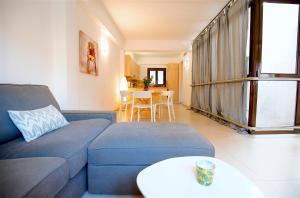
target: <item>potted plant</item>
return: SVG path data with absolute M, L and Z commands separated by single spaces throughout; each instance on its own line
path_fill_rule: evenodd
M 147 91 L 148 90 L 151 83 L 153 79 L 153 76 L 149 77 L 151 78 L 146 77 L 143 79 L 144 85 L 144 90 Z

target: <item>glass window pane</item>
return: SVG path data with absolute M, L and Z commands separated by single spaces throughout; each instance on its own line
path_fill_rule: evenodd
M 164 72 L 162 71 L 158 71 L 158 84 L 160 85 L 164 84 Z
M 257 127 L 275 127 L 290 126 L 294 126 L 295 114 L 297 82 L 279 81 L 274 81 L 270 82 L 264 81 L 258 82 L 258 88 L 257 111 L 257 116 L 256 121 Z
M 150 79 L 152 76 L 153 79 L 151 83 L 154 84 L 156 83 L 156 71 L 150 71 Z
M 299 5 L 295 4 L 266 3 L 263 3 L 263 32 L 262 55 L 262 73 L 295 73 L 296 71 L 297 31 L 298 27 L 298 19 Z

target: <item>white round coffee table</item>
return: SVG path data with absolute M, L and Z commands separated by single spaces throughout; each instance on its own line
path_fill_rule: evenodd
M 152 165 L 146 168 L 139 173 L 137 177 L 137 184 L 142 194 L 147 198 L 156 197 L 186 197 L 190 198 L 194 197 L 213 198 L 261 198 L 263 195 L 253 182 L 243 175 L 236 169 L 222 161 L 215 158 L 195 156 L 191 157 L 185 157 L 173 158 L 162 161 Z M 213 183 L 209 186 L 203 186 L 196 181 L 196 171 L 195 166 L 196 162 L 201 160 L 209 160 L 215 164 L 215 173 Z

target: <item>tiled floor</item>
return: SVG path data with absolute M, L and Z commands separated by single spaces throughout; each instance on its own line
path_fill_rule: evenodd
M 300 135 L 250 135 L 240 134 L 232 129 L 219 124 L 201 115 L 188 110 L 182 105 L 175 105 L 176 118 L 176 122 L 185 123 L 191 125 L 210 140 L 215 147 L 216 151 L 216 157 L 225 161 L 238 169 L 256 183 L 266 197 L 273 198 L 296 198 L 300 198 Z M 160 122 L 166 122 L 168 119 L 166 110 Z M 90 194 L 86 193 L 84 197 L 103 197 L 101 196 L 91 196 Z

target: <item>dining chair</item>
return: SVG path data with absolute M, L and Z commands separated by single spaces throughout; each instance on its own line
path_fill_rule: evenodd
M 161 97 L 160 101 L 154 104 L 154 122 L 156 122 L 156 113 L 157 105 L 159 108 L 159 119 L 161 116 L 161 106 L 167 106 L 168 110 L 169 120 L 169 122 L 172 122 L 172 118 L 173 116 L 173 121 L 175 121 L 175 116 L 174 105 L 173 101 L 174 91 L 162 91 L 161 93 Z
M 140 120 L 140 110 L 143 109 L 150 109 L 151 118 L 151 122 L 153 122 L 154 121 L 153 116 L 153 109 L 152 96 L 152 92 L 150 91 L 134 91 L 133 94 L 132 104 L 131 115 L 131 123 L 133 120 L 133 116 L 135 107 L 136 108 L 138 108 L 138 123 Z M 150 102 L 146 103 L 141 102 L 146 100 L 150 100 Z
M 122 111 L 125 110 L 125 121 L 127 121 L 127 113 L 128 105 L 131 105 L 132 103 L 131 98 L 130 98 L 132 94 L 130 91 L 120 91 L 121 101 L 120 99 L 119 115 L 119 121 L 123 120 L 122 119 Z M 122 108 L 125 107 L 124 109 Z

